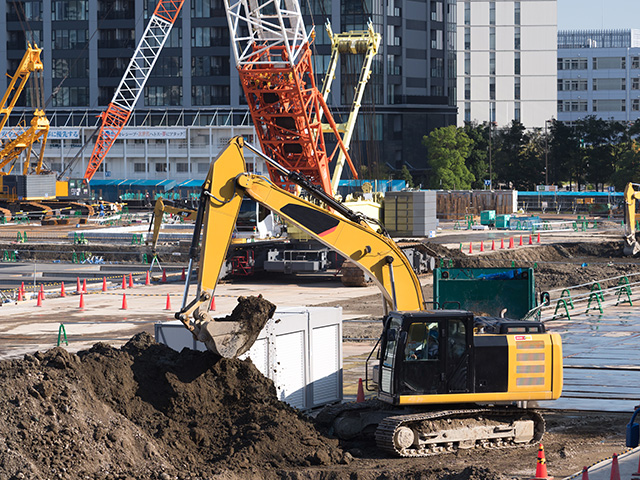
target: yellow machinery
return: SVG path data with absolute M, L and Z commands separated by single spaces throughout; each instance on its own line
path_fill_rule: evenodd
M 624 215 L 624 226 L 625 232 L 624 255 L 636 255 L 640 250 L 640 245 L 636 237 L 636 203 L 640 198 L 640 192 L 635 190 L 635 187 L 640 187 L 640 185 L 631 182 L 626 185 L 624 192 L 624 200 L 625 204 Z
M 348 437 L 373 428 L 379 448 L 403 456 L 424 456 L 463 448 L 486 447 L 496 448 L 531 444 L 540 440 L 544 430 L 544 420 L 534 411 L 515 407 L 529 401 L 557 399 L 562 391 L 562 349 L 559 334 L 547 333 L 541 322 L 481 317 L 459 310 L 430 310 L 426 308 L 421 286 L 406 257 L 390 238 L 377 232 L 358 214 L 351 211 L 299 173 L 287 170 L 269 158 L 262 157 L 329 210 L 280 189 L 266 178 L 247 173 L 243 152 L 245 147 L 260 155 L 256 148 L 243 144 L 242 138 L 235 138 L 211 166 L 203 187 L 190 254 L 189 272 L 199 257 L 197 296 L 188 304 L 186 293 L 181 310 L 175 316 L 213 352 L 226 357 L 235 357 L 248 350 L 260 329 L 224 319 L 212 319 L 208 309 L 230 241 L 242 199 L 246 195 L 290 221 L 313 237 L 352 261 L 365 271 L 381 289 L 386 315 L 379 343 L 377 373 L 374 378 L 378 390 L 377 398 L 389 407 L 381 409 L 379 401 L 373 409 L 366 403 L 327 415 L 337 436 Z M 185 292 L 190 291 L 188 279 Z
M 16 160 L 22 152 L 27 152 L 23 168 L 23 175 L 29 174 L 30 160 L 33 145 L 37 142 L 41 143 L 40 153 L 35 170 L 36 175 L 42 173 L 43 165 L 43 156 L 49 130 L 49 122 L 45 116 L 43 96 L 43 65 L 40 57 L 42 50 L 36 46 L 28 45 L 26 52 L 10 82 L 9 86 L 3 97 L 0 106 L 0 132 L 4 129 L 8 119 L 29 78 L 33 74 L 31 93 L 31 98 L 35 108 L 30 127 L 18 134 L 13 138 L 3 142 L 0 152 L 0 169 L 12 164 L 8 171 L 0 171 L 0 175 L 5 175 L 11 173 Z
M 151 242 L 152 250 L 155 253 L 156 248 L 163 219 L 163 215 L 166 213 L 173 215 L 179 215 L 182 220 L 188 220 L 190 221 L 195 220 L 196 215 L 196 211 L 191 209 L 176 207 L 172 205 L 165 204 L 163 198 L 158 198 L 155 205 L 151 223 L 149 229 L 153 228 L 152 238 Z

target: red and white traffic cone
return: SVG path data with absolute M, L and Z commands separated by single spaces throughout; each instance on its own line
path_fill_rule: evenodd
M 480 252 L 484 252 L 484 245 L 483 241 L 481 241 L 480 250 Z
M 82 292 L 81 287 L 80 280 L 78 276 L 77 278 L 77 284 L 76 293 L 79 294 Z
M 80 295 L 79 305 L 79 309 L 82 310 L 85 308 L 84 293 L 81 292 Z
M 167 281 L 167 276 L 166 269 L 163 269 L 163 272 L 161 281 L 162 283 L 166 283 Z
M 534 477 L 529 480 L 553 480 L 554 477 L 547 475 L 547 468 L 543 444 L 539 444 L 539 448 L 538 453 L 535 478 Z
M 86 279 L 83 279 L 82 292 L 83 293 L 87 293 L 87 288 Z
M 581 480 L 589 480 L 588 471 L 588 467 L 584 466 L 586 467 L 583 467 Z
M 510 237 L 509 242 L 509 249 L 513 249 L 514 247 L 514 241 L 513 237 Z
M 181 277 L 181 281 L 185 281 L 186 279 L 186 274 L 185 269 L 183 266 Z
M 165 310 L 169 310 L 173 309 L 171 307 L 170 294 L 167 294 L 166 301 L 166 305 Z
M 64 282 L 61 282 L 61 291 L 60 296 L 62 297 L 66 297 Z
M 529 240 L 528 244 L 531 245 L 533 245 L 532 237 L 531 233 L 529 236 Z
M 501 238 L 500 249 L 504 249 L 505 248 L 504 245 L 504 238 Z
M 107 292 L 107 286 L 106 277 L 103 276 L 102 288 L 102 292 Z
M 472 242 L 470 242 L 469 249 L 469 254 L 472 254 L 473 253 Z
M 129 288 L 133 288 L 134 286 L 131 272 L 129 275 L 129 282 L 128 284 Z
M 611 469 L 610 480 L 621 480 L 620 473 L 619 465 L 618 456 L 615 452 L 612 458 L 612 465 Z
M 493 252 L 495 249 L 495 240 L 492 240 L 492 244 L 491 249 Z
M 42 307 L 42 292 L 40 291 L 38 291 L 37 299 L 37 303 L 36 306 L 38 307 Z
M 541 241 L 540 232 L 538 232 L 537 237 L 537 243 L 539 244 Z
M 519 246 L 523 246 L 523 239 L 522 235 L 520 235 L 519 240 Z
M 45 295 L 43 285 L 42 283 L 40 286 L 40 294 L 43 301 L 45 299 Z
M 149 286 L 150 284 L 149 270 L 148 272 L 147 270 L 146 275 L 145 282 L 145 286 Z
M 215 297 L 216 296 L 212 295 L 211 302 L 210 301 L 209 311 L 214 311 L 216 310 Z
M 122 289 L 125 290 L 126 290 L 127 287 L 126 282 L 126 275 L 123 275 L 122 280 Z
M 128 308 L 128 306 L 126 298 L 126 293 L 123 293 L 122 304 L 121 310 L 127 310 Z

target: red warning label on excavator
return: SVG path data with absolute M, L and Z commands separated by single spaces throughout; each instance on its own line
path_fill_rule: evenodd
M 514 337 L 515 341 L 530 341 L 534 338 L 530 335 L 515 335 Z

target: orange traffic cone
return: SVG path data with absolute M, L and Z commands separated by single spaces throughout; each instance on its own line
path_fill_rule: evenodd
M 365 399 L 364 394 L 363 383 L 362 378 L 359 378 L 356 402 L 359 403 L 364 402 Z
M 619 467 L 618 456 L 616 453 L 613 454 L 611 471 L 610 480 L 621 480 Z
M 22 282 L 20 288 L 20 292 L 21 290 L 23 297 L 25 293 L 25 291 L 24 282 Z
M 472 254 L 473 253 L 472 242 L 470 242 L 469 249 L 469 254 Z
M 166 269 L 163 269 L 163 272 L 161 281 L 162 283 L 166 283 L 167 281 L 167 276 Z
M 102 291 L 103 292 L 107 292 L 107 288 L 106 277 L 103 276 Z
M 87 290 L 86 279 L 83 279 L 82 293 L 87 293 Z
M 42 283 L 40 286 L 40 295 L 42 299 L 43 301 L 45 297 L 45 295 L 43 285 Z
M 165 310 L 169 310 L 173 309 L 171 307 L 170 294 L 167 294 L 166 303 L 166 304 Z
M 76 292 L 77 294 L 81 293 L 81 291 L 80 280 L 78 276 L 77 278 L 77 285 Z
M 481 241 L 480 250 L 480 252 L 484 252 L 484 246 L 483 241 Z
M 39 291 L 37 297 L 37 307 L 42 307 L 42 293 L 43 292 Z
M 181 281 L 185 281 L 186 279 L 186 274 L 185 269 L 183 266 L 181 277 Z
M 122 289 L 125 290 L 126 290 L 127 287 L 126 282 L 126 275 L 123 275 L 122 282 Z
M 548 476 L 543 444 L 539 444 L 539 447 L 537 461 L 536 472 L 535 476 L 529 480 L 553 480 L 554 477 Z
M 61 291 L 60 296 L 62 297 L 66 297 L 64 282 L 61 282 Z
M 145 284 L 146 286 L 150 285 L 150 282 L 149 271 L 146 272 Z
M 126 297 L 126 293 L 123 293 L 122 306 L 121 310 L 127 310 L 128 308 Z
M 19 288 L 18 291 L 18 296 L 17 301 L 23 301 L 23 294 L 22 289 Z
M 133 283 L 132 275 L 130 272 L 129 277 L 129 285 L 128 283 L 129 288 L 133 288 L 134 284 Z
M 530 233 L 529 238 L 529 243 L 527 244 L 532 245 L 533 245 L 532 236 Z
M 504 249 L 504 238 L 501 238 L 501 240 L 500 249 Z
M 492 240 L 492 244 L 491 249 L 493 252 L 495 249 L 495 240 Z
M 210 301 L 209 311 L 215 311 L 216 309 L 215 298 L 216 297 L 212 295 L 211 302 Z
M 509 247 L 507 248 L 511 249 L 514 248 L 514 241 L 513 237 L 510 237 L 509 242 Z
M 519 246 L 523 246 L 523 239 L 522 235 L 520 235 L 519 242 Z
M 538 232 L 537 237 L 537 243 L 540 243 L 540 232 Z
M 584 466 L 586 467 L 583 467 L 582 475 L 581 480 L 589 480 L 588 471 L 588 467 Z
M 85 308 L 84 293 L 81 292 L 80 295 L 79 305 L 79 309 L 82 310 Z

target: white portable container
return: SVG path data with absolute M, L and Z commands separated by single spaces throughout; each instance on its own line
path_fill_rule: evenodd
M 290 307 L 276 310 L 273 317 L 267 323 L 252 347 L 242 358 L 249 357 L 261 373 L 274 382 L 279 399 L 298 409 L 307 410 L 324 405 L 341 401 L 343 397 L 342 386 L 342 307 Z M 196 341 L 182 323 L 177 321 L 155 323 L 155 340 L 179 351 L 186 347 L 194 350 L 205 351 L 206 347 L 203 343 Z

